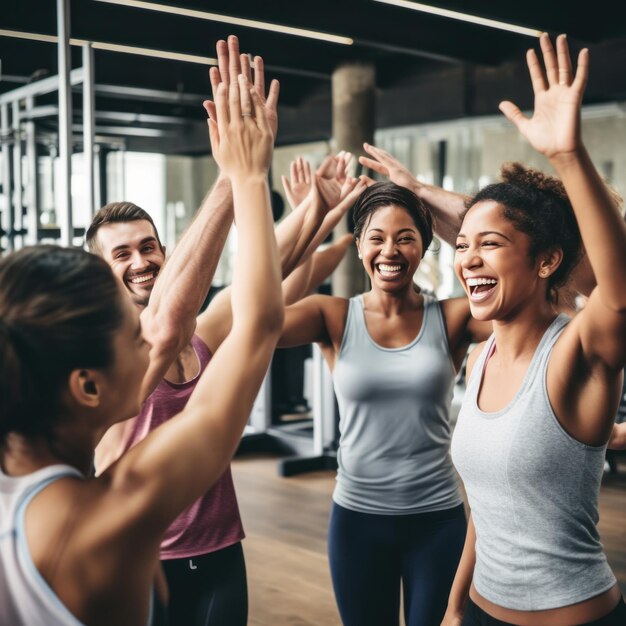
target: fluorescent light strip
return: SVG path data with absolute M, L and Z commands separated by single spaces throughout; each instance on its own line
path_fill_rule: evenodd
M 476 24 L 484 26 L 512 32 L 533 37 L 539 37 L 543 31 L 524 27 L 468 14 L 405 0 L 373 0 L 382 3 L 410 9 L 435 15 Z
M 205 65 L 218 65 L 217 59 L 209 57 L 157 50 L 104 42 L 96 42 L 90 42 L 93 48 L 109 51 L 173 60 L 195 63 Z M 10 37 L 56 44 L 58 40 L 57 36 L 0 29 L 0 36 Z M 69 44 L 75 46 L 81 46 L 88 43 L 86 40 L 71 38 Z
M 268 31 L 314 39 L 345 45 L 351 45 L 355 42 L 351 38 L 305 29 L 248 19 L 173 6 L 148 2 L 141 0 L 95 0 L 100 2 L 144 9 L 190 17 Z

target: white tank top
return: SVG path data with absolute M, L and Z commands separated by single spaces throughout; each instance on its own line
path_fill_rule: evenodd
M 24 522 L 27 506 L 40 491 L 56 480 L 69 476 L 81 476 L 79 471 L 67 465 L 52 465 L 25 476 L 9 477 L 0 470 L 0 626 L 82 626 L 82 623 L 71 614 L 40 574 L 32 560 L 25 534 Z

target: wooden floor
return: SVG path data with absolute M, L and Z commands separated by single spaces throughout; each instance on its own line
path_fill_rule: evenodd
M 290 478 L 280 478 L 277 473 L 276 458 L 243 456 L 233 461 L 233 473 L 241 511 L 247 536 L 244 547 L 247 565 L 250 603 L 249 626 L 340 626 L 331 586 L 326 553 L 327 522 L 334 482 L 334 472 L 318 472 Z M 601 493 L 599 529 L 609 560 L 626 597 L 626 464 L 622 463 L 619 475 L 606 477 Z

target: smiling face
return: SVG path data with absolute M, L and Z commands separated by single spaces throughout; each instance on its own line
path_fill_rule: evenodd
M 398 292 L 412 287 L 413 277 L 418 267 L 423 254 L 422 238 L 414 221 L 406 210 L 395 205 L 390 205 L 375 210 L 363 229 L 357 242 L 358 249 L 373 286 L 387 292 Z
M 147 305 L 158 274 L 165 260 L 164 252 L 157 239 L 153 226 L 146 220 L 135 220 L 131 221 L 106 224 L 100 227 L 97 234 L 99 248 L 103 257 L 111 267 L 114 274 L 122 283 L 138 306 L 143 307 Z
M 515 228 L 514 224 L 504 216 L 502 205 L 492 200 L 483 200 L 472 206 L 466 214 L 456 244 L 455 271 L 469 298 L 472 316 L 481 321 L 507 319 L 525 306 L 540 305 L 546 301 L 547 280 L 554 269 L 547 269 L 545 258 L 532 259 L 530 254 L 531 240 L 529 236 Z

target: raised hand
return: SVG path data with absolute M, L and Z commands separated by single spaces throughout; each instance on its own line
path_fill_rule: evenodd
M 348 170 L 353 154 L 343 151 L 334 156 L 330 156 L 325 159 L 316 171 L 315 176 L 315 184 L 320 197 L 328 211 L 336 206 L 355 185 L 356 183 L 352 177 L 348 176 Z
M 364 143 L 364 149 L 372 158 L 361 156 L 358 161 L 365 167 L 373 170 L 386 177 L 392 182 L 415 191 L 421 184 L 406 167 L 390 154 L 386 151 L 366 143 Z
M 313 178 L 310 163 L 299 156 L 290 163 L 290 178 L 281 175 L 281 180 L 288 200 L 293 210 L 304 200 L 311 190 L 313 183 Z
M 276 137 L 278 121 L 277 110 L 279 91 L 279 84 L 278 80 L 272 80 L 267 97 L 265 93 L 265 76 L 263 59 L 259 56 L 255 56 L 253 60 L 254 74 L 254 82 L 252 75 L 252 69 L 249 55 L 240 53 L 239 41 L 236 36 L 230 35 L 227 42 L 222 40 L 217 42 L 216 47 L 218 62 L 218 66 L 210 69 L 209 73 L 213 94 L 214 101 L 216 97 L 218 87 L 220 83 L 225 83 L 227 87 L 232 83 L 237 81 L 238 75 L 242 73 L 254 87 L 265 109 L 266 116 L 274 141 Z M 202 103 L 210 118 L 216 115 L 214 102 L 208 100 Z
M 236 81 L 231 81 L 228 90 L 223 82 L 218 85 L 216 91 L 216 121 L 212 117 L 209 121 L 209 131 L 213 155 L 221 170 L 233 181 L 249 178 L 258 175 L 266 177 L 271 162 L 273 139 L 263 104 L 258 94 L 244 75 L 240 74 Z
M 527 63 L 535 97 L 533 117 L 527 118 L 516 105 L 508 101 L 501 102 L 499 107 L 503 114 L 512 122 L 535 149 L 549 158 L 562 154 L 572 153 L 581 147 L 580 129 L 580 113 L 582 98 L 588 75 L 589 56 L 587 48 L 579 53 L 575 76 L 573 73 L 566 36 L 561 34 L 557 39 L 555 51 L 547 33 L 541 35 L 540 41 L 545 67 L 544 71 L 534 50 L 527 51 Z

